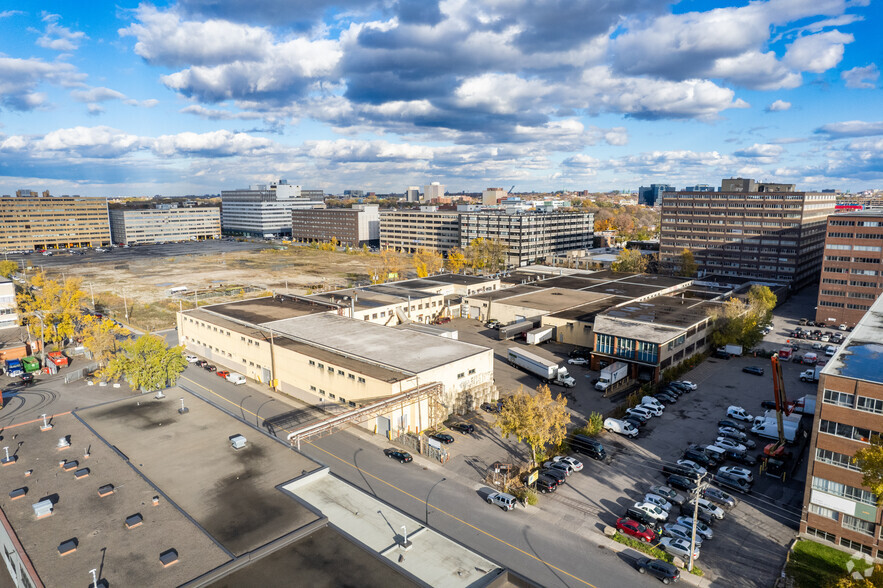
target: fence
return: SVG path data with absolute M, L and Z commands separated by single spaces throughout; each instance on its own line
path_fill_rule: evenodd
M 99 367 L 97 362 L 88 362 L 78 369 L 69 371 L 65 374 L 64 381 L 67 384 L 81 379 L 94 372 Z
M 401 445 L 413 452 L 421 454 L 438 461 L 441 463 L 446 463 L 450 457 L 449 453 L 443 448 L 437 448 L 430 445 L 424 436 L 418 436 L 408 433 L 403 434 L 391 440 Z

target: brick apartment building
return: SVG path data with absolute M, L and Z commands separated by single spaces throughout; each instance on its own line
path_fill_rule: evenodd
M 821 372 L 818 391 L 800 530 L 802 537 L 832 544 L 842 549 L 861 552 L 874 557 L 881 557 L 883 522 L 877 496 L 862 484 L 863 474 L 851 459 L 857 450 L 868 446 L 872 436 L 883 433 L 883 371 L 880 366 L 880 354 L 883 349 L 883 297 L 875 302 Z
M 353 205 L 352 208 L 306 209 L 292 210 L 292 238 L 296 240 L 313 241 L 329 241 L 333 236 L 343 245 L 358 247 L 364 245 L 375 246 L 379 245 L 380 233 L 379 207 L 375 205 Z
M 20 197 L 0 197 L 0 253 L 16 251 L 32 251 L 42 249 L 56 249 L 109 246 L 111 237 L 107 200 L 103 198 L 70 197 L 66 196 L 57 197 L 49 196 L 48 191 L 41 197 L 30 191 L 19 191 Z
M 815 321 L 855 326 L 883 291 L 883 209 L 850 212 L 833 215 L 828 218 L 826 239 L 816 316 Z
M 785 284 L 798 288 L 817 281 L 821 269 L 827 216 L 834 212 L 836 197 L 835 193 L 796 192 L 791 184 L 757 183 L 746 178 L 723 179 L 720 192 L 679 191 L 662 193 L 662 223 L 660 243 L 660 260 L 663 266 L 677 266 L 681 252 L 686 248 L 692 251 L 701 274 L 713 273 Z

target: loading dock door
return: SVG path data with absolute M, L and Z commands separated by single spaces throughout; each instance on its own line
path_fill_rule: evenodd
M 387 418 L 379 415 L 376 419 L 376 431 L 378 435 L 381 435 L 388 439 L 389 438 L 390 424 L 390 420 Z
M 262 383 L 266 383 L 270 382 L 271 378 L 271 374 L 270 369 L 263 367 L 262 370 L 261 379 Z

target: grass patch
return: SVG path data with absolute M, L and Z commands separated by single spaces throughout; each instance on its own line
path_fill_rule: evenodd
M 802 540 L 796 543 L 786 568 L 786 574 L 794 580 L 797 588 L 811 588 L 833 586 L 842 578 L 848 577 L 848 562 L 853 557 L 851 553 L 841 551 L 814 541 Z M 857 557 L 854 561 L 854 571 L 862 571 L 870 565 Z
M 613 540 L 620 543 L 628 546 L 642 553 L 670 563 L 673 562 L 674 557 L 652 544 L 627 536 L 619 532 L 613 536 Z M 704 572 L 694 564 L 693 569 L 690 573 L 699 577 L 704 576 Z

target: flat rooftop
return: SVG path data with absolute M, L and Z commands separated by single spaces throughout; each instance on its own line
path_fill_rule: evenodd
M 561 288 L 538 289 L 532 288 L 530 292 L 517 296 L 507 298 L 503 304 L 526 307 L 552 313 L 592 302 L 609 296 L 608 294 L 581 290 L 572 290 Z
M 488 348 L 449 339 L 406 330 L 397 330 L 365 321 L 359 321 L 331 314 L 317 314 L 309 316 L 266 323 L 266 326 L 301 341 L 338 352 L 356 359 L 379 363 L 385 367 L 400 370 L 406 373 L 418 373 L 479 354 L 491 352 Z
M 272 320 L 278 320 L 337 310 L 336 307 L 317 300 L 312 300 L 285 295 L 275 295 L 277 296 L 257 298 L 247 300 L 210 305 L 203 308 L 230 318 L 251 323 L 260 323 Z
M 509 298 L 524 294 L 536 292 L 536 288 L 530 285 L 524 284 L 502 289 L 468 296 L 469 299 L 488 301 L 495 301 Z
M 103 564 L 102 578 L 111 586 L 176 586 L 232 560 L 231 556 L 162 495 L 156 507 L 151 500 L 161 493 L 75 416 L 69 414 L 52 418 L 53 430 L 40 431 L 41 421 L 6 429 L 5 434 L 20 443 L 16 464 L 4 467 L 0 482 L 0 507 L 19 538 L 39 577 L 46 586 L 72 585 L 72 570 L 86 584 L 89 570 Z M 53 515 L 36 520 L 32 505 L 45 499 L 54 502 Z M 160 554 L 169 549 L 177 549 L 179 562 L 165 569 L 160 562 Z M 76 540 L 76 551 L 61 557 L 57 548 L 68 540 Z M 142 516 L 142 524 L 133 529 L 126 529 L 126 518 L 137 514 Z M 98 488 L 108 484 L 114 485 L 113 494 L 99 497 Z M 8 493 L 23 487 L 27 493 L 23 498 L 12 500 Z M 70 448 L 57 450 L 58 439 L 69 435 Z M 88 475 L 77 480 L 75 471 L 88 467 Z M 61 461 L 78 462 L 69 469 L 58 466 Z
M 550 315 L 551 317 L 584 322 L 592 322 L 599 313 L 615 306 L 629 301 L 629 298 L 614 296 L 610 296 L 599 300 L 555 313 Z
M 443 274 L 426 278 L 426 280 L 448 284 L 471 286 L 477 286 L 497 281 L 500 279 L 498 278 L 487 276 L 474 276 L 459 274 Z
M 652 274 L 637 274 L 621 280 L 624 282 L 635 284 L 648 285 L 667 289 L 668 288 L 676 287 L 682 285 L 686 285 L 694 280 L 690 278 Z
M 667 288 L 667 286 L 655 286 L 645 285 L 624 281 L 611 281 L 589 287 L 583 292 L 593 292 L 608 295 L 613 295 L 631 298 L 637 298 L 650 295 L 656 292 L 659 292 Z
M 587 288 L 596 285 L 605 283 L 605 280 L 599 280 L 582 276 L 559 276 L 533 282 L 530 285 L 534 287 L 551 287 L 577 290 Z
M 883 383 L 883 317 L 883 296 L 879 296 L 875 302 L 839 347 L 832 358 L 823 369 L 821 373 L 828 375 L 843 377 L 877 383 Z
M 176 504 L 204 529 L 207 534 L 232 554 L 239 556 L 318 520 L 319 516 L 279 491 L 276 486 L 321 468 L 318 464 L 271 438 L 261 434 L 181 388 L 166 390 L 167 399 L 157 400 L 148 395 L 138 396 L 78 411 L 78 415 L 110 445 L 116 447 L 143 476 L 162 491 L 164 497 Z M 229 436 L 242 433 L 247 439 L 246 447 L 237 451 L 232 448 Z M 171 541 L 185 549 L 188 545 L 173 535 L 166 535 Z M 178 412 L 182 396 L 189 412 L 183 415 Z M 105 476 L 101 483 L 117 483 Z
M 700 300 L 677 297 L 661 296 L 641 302 L 635 302 L 613 308 L 598 314 L 595 319 L 594 328 L 595 332 L 625 334 L 632 338 L 655 343 L 665 343 L 693 325 L 705 319 L 710 309 L 717 307 L 717 303 Z
M 381 502 L 372 496 L 353 487 L 336 477 L 329 474 L 282 486 L 285 490 L 327 516 L 331 524 L 350 536 L 357 537 L 363 546 L 391 565 L 420 581 L 423 585 L 438 588 L 464 588 L 486 585 L 503 571 L 494 562 L 430 529 L 411 517 Z M 402 526 L 406 528 L 412 547 L 407 553 L 399 549 L 397 543 Z

